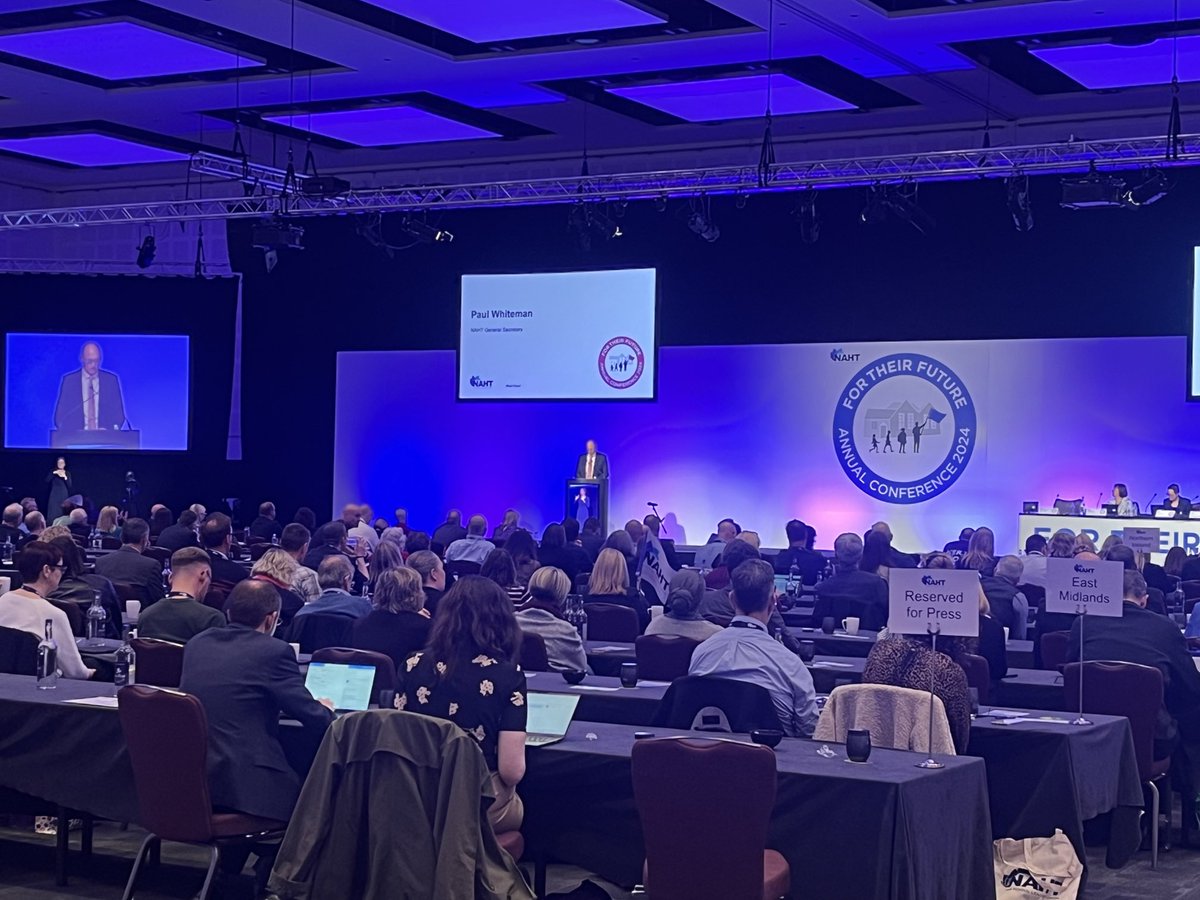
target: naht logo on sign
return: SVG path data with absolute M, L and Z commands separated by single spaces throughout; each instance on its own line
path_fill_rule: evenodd
M 1074 572 L 1082 574 L 1092 574 L 1096 571 L 1095 567 L 1087 567 L 1077 563 L 1074 566 Z
M 484 379 L 476 375 L 470 376 L 469 383 L 473 387 L 484 388 L 490 387 L 494 384 L 492 379 Z
M 830 355 L 831 360 L 838 362 L 855 362 L 859 360 L 861 355 L 860 353 L 848 354 L 841 348 L 836 348 L 831 350 Z
M 930 575 L 924 575 L 921 579 L 921 583 L 930 586 L 938 586 L 947 584 L 945 579 L 937 579 Z

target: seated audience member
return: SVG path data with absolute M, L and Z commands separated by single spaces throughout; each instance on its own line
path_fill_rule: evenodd
M 610 534 L 604 545 L 606 549 L 612 549 L 620 553 L 625 560 L 631 585 L 636 584 L 638 559 L 635 545 L 629 533 L 623 529 L 618 529 Z
M 716 531 L 709 539 L 705 546 L 696 552 L 694 560 L 694 566 L 699 569 L 704 570 L 712 569 L 728 543 L 734 540 L 740 532 L 740 529 L 732 519 L 723 519 L 718 523 Z
M 1074 537 L 1073 555 L 1077 556 L 1083 553 L 1098 555 L 1098 550 L 1092 538 L 1085 533 L 1081 532 Z
M 404 559 L 402 549 L 393 541 L 381 541 L 370 561 L 369 566 L 370 579 L 369 584 L 369 593 L 374 593 L 374 586 L 380 575 L 384 572 L 394 568 L 400 568 L 404 566 Z
M 301 563 L 308 553 L 311 535 L 306 526 L 293 522 L 281 530 L 280 548 L 296 562 L 290 586 L 291 590 L 306 603 L 316 599 L 320 592 L 316 572 Z
M 383 517 L 376 517 L 372 523 L 372 527 L 381 540 L 384 531 L 389 527 L 387 520 Z
M 343 556 L 330 556 L 322 559 L 318 571 L 318 582 L 322 590 L 321 594 L 313 601 L 304 605 L 296 614 L 295 619 L 311 614 L 342 615 L 358 619 L 367 615 L 371 610 L 370 601 L 365 597 L 350 594 L 353 577 L 353 570 L 348 559 Z
M 994 534 L 989 528 L 981 527 L 974 531 L 970 539 L 967 552 L 957 561 L 957 567 L 964 570 L 969 569 L 979 571 L 982 576 L 990 576 L 994 574 L 996 562 L 994 547 Z
M 956 659 L 971 648 L 964 639 L 953 637 L 939 637 L 936 651 L 932 650 L 930 635 L 890 635 L 887 639 L 876 642 L 869 653 L 861 681 L 865 684 L 884 684 L 927 692 L 931 690 L 943 701 L 956 753 L 965 753 L 969 737 L 971 705 L 966 675 Z
M 122 529 L 120 549 L 99 557 L 94 564 L 95 572 L 115 583 L 133 584 L 142 590 L 147 605 L 164 597 L 163 568 L 159 561 L 143 555 L 149 545 L 149 527 L 144 519 L 132 518 L 126 521 Z
M 580 543 L 593 563 L 604 546 L 605 541 L 598 517 L 589 517 L 581 524 Z
M 174 514 L 169 508 L 161 504 L 157 504 L 151 509 L 150 530 L 150 537 L 155 540 L 168 528 L 174 523 Z
M 495 545 L 484 537 L 487 527 L 486 519 L 481 515 L 474 515 L 469 519 L 466 536 L 452 543 L 446 548 L 445 558 L 446 562 L 465 561 L 482 565 L 488 554 L 495 550 Z
M 22 523 L 23 513 L 22 507 L 17 503 L 11 503 L 3 509 L 3 520 L 0 524 L 0 545 L 6 541 L 11 544 L 14 549 L 21 543 L 24 533 L 20 527 Z
M 297 612 L 306 605 L 306 601 L 291 588 L 295 578 L 295 571 L 298 566 L 293 557 L 281 547 L 271 547 L 252 566 L 250 580 L 269 582 L 275 586 L 280 595 L 280 627 L 289 625 Z
M 1115 534 L 1110 534 L 1102 543 L 1099 552 L 1102 559 L 1106 559 L 1109 551 L 1114 547 L 1123 543 L 1121 537 Z
M 1121 563 L 1126 571 L 1139 571 L 1138 556 L 1131 548 L 1123 544 L 1117 544 L 1111 548 L 1103 558 L 1109 561 L 1116 561 Z M 1145 607 L 1149 611 L 1166 616 L 1165 596 L 1160 589 L 1147 585 L 1148 598 Z
M 794 571 L 796 575 L 804 585 L 815 585 L 825 566 L 825 560 L 823 556 L 812 549 L 809 544 L 809 529 L 805 523 L 797 519 L 792 519 L 785 527 L 789 545 L 775 557 L 774 566 L 776 574 L 787 575 Z
M 391 568 L 382 572 L 377 579 L 371 602 L 373 610 L 354 623 L 350 646 L 358 649 L 375 651 L 390 656 L 398 673 L 403 674 L 405 662 L 411 654 L 425 647 L 431 624 L 430 616 L 423 606 L 425 601 L 420 575 L 412 568 Z
M 859 564 L 860 570 L 879 577 L 887 581 L 890 570 L 889 563 L 893 555 L 889 537 L 883 531 L 871 531 L 866 534 L 863 544 L 863 554 Z
M 426 532 L 415 530 L 410 530 L 406 533 L 405 550 L 409 555 L 423 550 L 427 551 L 432 549 L 430 536 Z
M 949 555 L 957 562 L 969 549 L 969 541 L 974 532 L 973 528 L 968 527 L 961 530 L 957 540 L 949 542 L 944 546 L 943 551 Z
M 40 511 L 34 510 L 26 513 L 22 523 L 25 530 L 22 545 L 39 538 L 45 530 L 47 526 L 43 515 Z
M 207 517 L 207 509 L 202 503 L 193 503 L 188 508 L 196 515 L 198 523 L 202 523 Z
M 364 504 L 359 505 L 348 504 L 343 509 L 342 520 L 347 528 L 348 538 L 357 539 L 357 543 L 364 544 L 368 549 L 368 555 L 374 552 L 378 544 L 379 536 L 371 524 L 372 513 L 371 506 Z
M 628 567 L 625 559 L 619 551 L 612 548 L 605 548 L 600 553 L 590 575 L 586 594 L 584 600 L 585 604 L 602 602 L 624 606 L 634 609 L 638 613 L 640 629 L 644 629 L 649 620 L 649 607 L 640 594 L 632 594 L 631 590 Z
M 699 612 L 704 619 L 724 627 L 736 615 L 729 584 L 722 588 L 706 590 L 700 606 Z M 720 561 L 727 570 L 731 571 L 747 560 L 762 558 L 759 552 L 747 542 L 734 539 L 725 545 Z M 769 632 L 774 635 L 781 635 L 785 646 L 794 652 L 799 649 L 799 642 L 790 635 L 778 609 L 772 604 L 770 611 Z
M 299 507 L 293 517 L 293 523 L 301 525 L 307 529 L 311 535 L 317 528 L 315 512 L 311 508 L 305 507 Z
M 366 548 L 362 547 L 351 553 L 347 543 L 347 532 L 344 524 L 340 521 L 334 521 L 321 526 L 314 535 L 308 553 L 303 557 L 302 564 L 308 568 L 318 572 L 320 564 L 325 558 L 333 556 L 345 559 L 352 567 L 354 575 L 353 582 L 355 591 L 361 591 L 368 582 L 369 574 L 365 558 Z
M 232 586 L 249 577 L 248 571 L 230 558 L 233 540 L 231 519 L 223 513 L 214 512 L 205 521 L 200 530 L 201 545 L 208 553 L 212 566 L 212 576 L 214 584 Z
M 199 545 L 196 529 L 196 514 L 189 509 L 185 509 L 179 516 L 176 523 L 167 527 L 159 534 L 155 545 L 172 553 L 185 547 L 195 547 Z
M 276 508 L 273 502 L 267 501 L 260 504 L 257 518 L 250 524 L 250 534 L 269 543 L 275 538 L 281 537 L 282 527 L 276 518 Z
M 555 671 L 586 671 L 588 667 L 585 650 L 579 633 L 576 628 L 563 619 L 563 605 L 571 586 L 571 581 L 563 571 L 553 566 L 543 565 L 531 576 L 526 599 L 516 611 L 516 620 L 521 631 L 538 634 L 544 641 L 550 668 Z
M 630 519 L 625 524 L 623 529 L 630 537 L 631 541 L 635 548 L 642 538 L 644 528 L 641 522 L 635 519 Z
M 872 525 L 871 531 L 885 534 L 891 549 L 887 565 L 891 568 L 917 568 L 917 562 L 912 555 L 901 552 L 894 547 L 894 536 L 889 524 L 880 520 Z
M 860 570 L 864 549 L 862 539 L 855 533 L 842 533 L 834 542 L 834 575 L 816 585 L 817 600 L 814 606 L 813 619 L 818 625 L 824 617 L 836 616 L 835 610 L 847 605 L 859 610 L 860 626 L 868 630 L 877 630 L 887 623 L 888 611 L 888 584 L 877 575 Z
M 502 521 L 495 529 L 493 535 L 492 540 L 502 542 L 506 540 L 516 531 L 520 528 L 519 521 L 520 516 L 517 510 L 511 508 L 506 510 Z
M 184 652 L 180 689 L 197 697 L 205 709 L 209 735 L 208 760 L 209 786 L 213 807 L 286 822 L 290 819 L 305 773 L 294 772 L 278 740 L 280 714 L 299 722 L 314 746 L 333 719 L 331 701 L 314 699 L 308 691 L 291 647 L 272 636 L 278 624 L 279 595 L 268 582 L 245 581 L 236 585 L 226 604 L 229 625 L 207 630 L 189 641 Z
M 1009 629 L 1010 639 L 1019 640 L 1025 639 L 1028 616 L 1028 601 L 1017 587 L 1024 582 L 1024 565 L 1019 557 L 1008 555 L 997 561 L 993 576 L 981 576 L 981 584 L 990 608 L 990 614 L 1001 626 Z
M 681 567 L 677 554 L 674 539 L 661 537 L 662 521 L 657 515 L 649 514 L 642 521 L 644 531 L 652 534 L 658 539 L 667 562 L 673 570 L 678 571 Z M 568 536 L 568 542 L 573 540 Z
M 1173 592 L 1176 587 L 1176 582 L 1168 577 L 1164 567 L 1152 562 L 1149 553 L 1137 553 L 1136 557 L 1139 569 L 1142 573 L 1152 594 L 1156 590 L 1164 596 Z
M 519 601 L 525 594 L 525 589 L 517 583 L 516 569 L 511 556 L 506 550 L 499 548 L 491 551 L 483 562 L 479 574 L 495 583 L 503 589 L 512 601 Z
M 188 547 L 175 551 L 171 558 L 171 590 L 162 601 L 155 603 L 142 612 L 137 623 L 138 636 L 186 644 L 195 636 L 211 628 L 220 628 L 226 624 L 225 616 L 219 611 L 203 604 L 212 580 L 210 559 L 204 551 L 197 547 Z
M 394 527 L 398 527 L 407 535 L 410 530 L 407 519 L 408 514 L 406 509 L 398 507 L 394 512 Z
M 79 538 L 88 539 L 92 530 L 88 522 L 88 515 L 86 510 L 78 506 L 69 513 L 67 526 L 72 535 Z
M 17 561 L 17 568 L 22 580 L 22 587 L 10 591 L 0 596 L 0 626 L 29 633 L 41 640 L 44 636 L 46 620 L 51 622 L 54 638 L 58 646 L 58 669 L 63 677 L 74 679 L 89 679 L 96 673 L 84 665 L 72 633 L 67 614 L 46 599 L 58 586 L 63 572 L 61 551 L 53 544 L 37 541 L 27 544 Z
M 751 559 L 739 564 L 731 573 L 733 602 L 736 613 L 729 627 L 705 640 L 693 653 L 688 675 L 728 678 L 762 686 L 770 693 L 783 730 L 792 737 L 811 737 L 818 717 L 812 678 L 804 662 L 769 635 L 767 626 L 774 603 L 774 574 L 771 565 L 760 559 Z
M 759 534 L 755 531 L 747 530 L 743 530 L 738 536 L 737 540 L 741 540 L 749 544 L 757 550 L 761 549 L 761 543 Z
M 988 662 L 990 681 L 997 682 L 1007 674 L 1007 646 L 1004 633 L 1004 626 L 992 616 L 989 600 L 981 581 L 978 593 L 978 610 L 979 614 L 978 639 L 968 640 L 963 645 L 963 652 L 975 652 Z M 930 554 L 925 560 L 925 569 L 957 569 L 956 563 L 950 555 L 943 552 Z M 1018 558 L 1010 556 L 1003 559 L 1014 560 L 1020 563 Z M 999 562 L 996 569 L 999 573 Z
M 103 637 L 118 639 L 122 637 L 123 607 L 111 582 L 103 576 L 87 573 L 83 553 L 73 538 L 62 536 L 49 541 L 62 553 L 63 575 L 58 586 L 50 595 L 49 600 L 74 603 L 80 606 L 80 613 L 86 617 L 87 609 L 98 595 L 107 615 Z
M 1183 575 L 1184 566 L 1188 558 L 1186 550 L 1179 546 L 1173 546 L 1167 552 L 1163 566 L 1164 574 L 1170 576 L 1182 579 Z
M 516 583 L 523 588 L 527 585 L 531 576 L 541 566 L 537 544 L 532 534 L 524 529 L 518 529 L 510 535 L 504 546 L 505 551 L 511 556 L 516 570 Z
M 646 635 L 676 635 L 698 641 L 702 641 L 723 630 L 720 626 L 704 619 L 699 612 L 706 590 L 703 577 L 696 570 L 682 569 L 675 573 L 671 580 L 665 604 L 665 612 L 651 620 L 645 631 Z
M 1025 555 L 1023 559 L 1023 569 L 1020 583 L 1045 588 L 1046 580 L 1047 539 L 1041 535 L 1035 534 L 1029 536 L 1025 542 Z
M 495 800 L 486 813 L 496 833 L 520 829 L 524 809 L 515 788 L 525 775 L 526 679 L 518 665 L 521 640 L 511 601 L 496 584 L 480 576 L 469 575 L 460 578 L 444 596 L 424 651 L 408 660 L 403 676 L 404 692 L 396 697 L 396 708 L 449 720 L 476 738 L 491 772 Z
M 74 539 L 68 527 L 64 525 L 55 525 L 46 528 L 37 539 L 48 543 L 60 538 L 74 540 Z
M 120 539 L 121 528 L 118 521 L 119 511 L 117 507 L 109 505 L 102 507 L 98 515 L 96 530 L 99 536 Z
M 435 529 L 431 537 L 431 542 L 441 548 L 443 553 L 453 543 L 466 537 L 467 529 L 462 526 L 462 514 L 458 509 L 453 509 L 448 512 L 446 520 Z
M 1155 739 L 1155 759 L 1162 759 L 1171 755 L 1176 739 L 1187 761 L 1187 772 L 1193 791 L 1200 782 L 1200 676 L 1188 651 L 1186 641 L 1172 620 L 1147 610 L 1147 589 L 1143 576 L 1134 569 L 1124 571 L 1124 603 L 1121 617 L 1088 616 L 1083 628 L 1083 651 L 1085 660 L 1112 660 L 1156 667 L 1163 673 L 1165 716 L 1160 713 Z M 1079 662 L 1080 625 L 1077 620 L 1072 626 L 1068 647 L 1068 662 Z
M 407 554 L 407 533 L 401 528 L 394 526 L 387 526 L 380 531 L 380 546 L 385 543 L 389 543 L 395 546 L 401 553 L 403 559 Z
M 557 568 L 565 572 L 572 585 L 579 574 L 591 568 L 591 560 L 581 546 L 568 543 L 566 530 L 563 524 L 550 524 L 544 531 L 541 545 L 538 551 L 538 559 L 540 566 Z M 578 532 L 578 523 L 574 528 Z M 576 521 L 569 518 L 569 522 Z
M 429 549 L 412 552 L 407 559 L 407 566 L 417 572 L 421 578 L 424 595 L 424 607 L 432 617 L 436 616 L 439 603 L 446 589 L 446 574 L 441 559 Z

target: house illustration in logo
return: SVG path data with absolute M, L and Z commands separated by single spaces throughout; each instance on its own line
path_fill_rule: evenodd
M 919 409 L 907 401 L 890 403 L 886 408 L 869 409 L 864 413 L 863 423 L 864 439 L 868 440 L 873 436 L 883 441 L 888 431 L 895 435 L 902 429 L 911 432 L 913 425 L 922 422 L 928 423 L 921 429 L 925 437 L 941 435 L 941 422 L 946 417 L 932 409 L 932 405 L 927 403 Z

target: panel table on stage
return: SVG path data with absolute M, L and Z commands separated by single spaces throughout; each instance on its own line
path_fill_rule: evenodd
M 1156 518 L 1147 516 L 1129 517 L 1114 517 L 1095 515 L 1065 516 L 1051 512 L 1031 514 L 1021 514 L 1018 518 L 1019 535 L 1017 540 L 1021 546 L 1030 535 L 1038 533 L 1048 538 L 1055 532 L 1064 529 L 1076 534 L 1083 532 L 1092 537 L 1097 546 L 1101 545 L 1108 536 L 1115 534 L 1119 537 L 1125 529 L 1131 527 L 1159 529 L 1163 547 L 1182 546 L 1191 554 L 1200 546 L 1200 513 L 1193 513 L 1190 519 Z M 1161 565 L 1165 558 L 1165 552 L 1153 552 L 1150 561 Z

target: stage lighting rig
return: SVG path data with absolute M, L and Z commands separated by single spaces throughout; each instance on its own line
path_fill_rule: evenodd
M 1126 206 L 1126 182 L 1118 176 L 1098 172 L 1093 164 L 1087 175 L 1081 178 L 1064 177 L 1061 182 L 1062 194 L 1060 205 L 1064 208 L 1079 210 L 1101 208 L 1120 208 Z
M 451 243 L 454 239 L 454 234 L 444 229 L 430 225 L 425 219 L 406 215 L 399 220 L 399 230 L 420 243 Z
M 817 191 L 809 189 L 799 192 L 797 205 L 791 214 L 799 226 L 801 241 L 806 244 L 813 244 L 818 241 L 820 234 L 820 218 L 816 206 Z
M 156 238 L 151 234 L 146 235 L 138 249 L 137 253 L 136 264 L 139 268 L 146 269 L 153 263 L 156 255 Z
M 1020 232 L 1030 232 L 1034 226 L 1034 220 L 1030 195 L 1028 175 L 1019 174 L 1011 177 L 1006 180 L 1007 207 L 1012 217 L 1015 228 Z
M 1170 189 L 1170 185 L 1166 176 L 1161 170 L 1151 168 L 1144 181 L 1125 192 L 1123 199 L 1128 206 L 1139 207 L 1151 205 L 1164 197 Z
M 300 250 L 304 249 L 303 241 L 304 227 L 278 217 L 259 221 L 252 228 L 252 246 L 263 250 L 265 266 L 269 274 L 278 263 L 278 250 L 289 249 Z
M 707 242 L 713 243 L 720 238 L 720 228 L 713 220 L 711 212 L 711 199 L 705 195 L 691 201 L 689 214 L 687 220 L 687 226 L 692 232 Z

